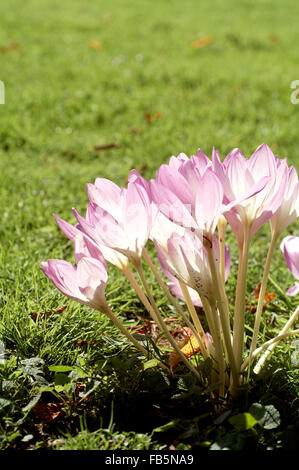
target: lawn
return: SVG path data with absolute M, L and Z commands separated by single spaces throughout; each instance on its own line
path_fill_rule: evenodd
M 143 362 L 106 317 L 61 295 L 39 269 L 40 262 L 52 258 L 73 260 L 72 245 L 60 232 L 51 214 L 56 214 L 73 224 L 72 207 L 83 213 L 87 205 L 85 185 L 99 177 L 107 178 L 124 187 L 130 169 L 135 168 L 147 179 L 154 177 L 159 165 L 182 152 L 192 156 L 199 147 L 210 156 L 214 145 L 223 157 L 234 148 L 239 146 L 248 158 L 261 143 L 266 142 L 274 153 L 299 169 L 298 105 L 291 103 L 291 82 L 298 79 L 298 1 L 254 0 L 173 1 L 79 0 L 10 0 L 9 5 L 0 2 L 0 79 L 5 85 L 5 105 L 0 105 L 0 336 L 5 348 L 5 362 L 1 363 L 0 444 L 2 449 L 207 449 L 227 446 L 234 449 L 294 449 L 298 427 L 298 360 L 296 366 L 294 338 L 279 344 L 260 379 L 252 377 L 249 388 L 240 399 L 228 403 L 222 415 L 204 390 L 194 383 L 184 366 L 178 366 L 172 377 L 154 368 L 144 369 Z M 295 283 L 278 248 L 274 258 L 268 290 L 275 295 L 264 311 L 261 338 L 266 340 L 277 334 L 297 305 L 299 298 L 287 298 L 283 292 Z M 129 285 L 115 268 L 110 266 L 106 293 L 110 305 L 126 326 L 144 325 L 146 313 Z M 255 237 L 251 248 L 247 289 L 248 306 L 255 302 L 253 292 L 260 279 L 265 260 L 269 231 L 265 228 Z M 271 429 L 258 424 L 249 429 L 235 427 L 228 417 L 247 412 L 255 402 L 270 407 L 280 415 Z M 232 268 L 227 287 L 232 304 L 237 270 L 237 249 L 231 236 Z M 173 312 L 151 275 L 146 273 L 165 317 L 173 316 Z M 255 318 L 249 307 L 246 318 L 246 333 L 250 336 Z M 299 235 L 299 227 L 296 221 L 283 233 Z

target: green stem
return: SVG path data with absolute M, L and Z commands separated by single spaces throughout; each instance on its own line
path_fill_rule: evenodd
M 156 323 L 158 323 L 157 317 L 155 312 L 153 308 L 144 293 L 139 285 L 135 279 L 131 270 L 129 266 L 123 271 L 123 272 L 127 278 L 133 288 L 136 292 L 139 298 L 145 307 L 148 312 Z
M 275 231 L 271 237 L 270 245 L 268 251 L 267 257 L 262 280 L 260 290 L 257 308 L 255 318 L 252 340 L 250 350 L 250 356 L 256 348 L 257 344 L 261 320 L 263 309 L 266 290 L 270 268 L 271 263 L 275 247 L 277 240 L 277 236 Z
M 145 348 L 141 345 L 123 325 L 120 321 L 114 314 L 110 308 L 107 303 L 107 305 L 103 311 L 108 317 L 118 328 L 127 338 L 130 342 L 132 342 L 137 349 L 147 358 L 148 357 L 148 353 Z
M 144 274 L 141 263 L 137 264 L 137 262 L 135 266 L 146 292 L 157 317 L 157 323 L 160 328 L 164 333 L 169 342 L 178 354 L 183 362 L 196 377 L 201 382 L 201 376 L 192 364 L 188 361 L 171 335 L 166 325 L 165 324 L 156 304 L 146 280 Z

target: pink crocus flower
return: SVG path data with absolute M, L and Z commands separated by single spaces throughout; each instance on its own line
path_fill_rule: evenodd
M 150 188 L 152 196 L 160 211 L 171 220 L 184 227 L 202 231 L 205 237 L 211 240 L 221 215 L 229 213 L 232 209 L 234 215 L 237 211 L 236 207 L 250 199 L 264 188 L 269 178 L 263 178 L 257 182 L 250 180 L 251 184 L 247 184 L 238 194 L 234 194 L 231 188 L 229 177 L 226 170 L 228 165 L 221 163 L 218 152 L 213 149 L 213 162 L 200 150 L 197 157 L 193 156 L 187 161 L 180 162 L 178 166 L 162 165 L 158 171 L 156 179 L 150 181 Z M 229 196 L 224 192 L 230 189 Z
M 181 300 L 185 301 L 185 299 L 178 279 L 166 269 L 165 265 L 164 265 L 161 257 L 159 257 L 160 266 L 165 275 L 169 280 L 167 283 L 172 293 Z M 225 283 L 227 280 L 229 275 L 231 263 L 231 259 L 229 247 L 226 243 L 225 248 Z M 187 286 L 188 291 L 193 304 L 197 307 L 202 307 L 202 303 L 199 295 L 197 291 Z M 216 250 L 217 256 L 216 254 L 217 261 L 219 258 L 219 248 L 214 248 L 214 253 Z M 219 244 L 214 236 L 214 243 Z
M 162 270 L 166 276 L 169 280 L 167 284 L 174 295 L 181 300 L 185 302 L 185 299 L 180 286 L 179 280 L 168 271 L 160 260 L 160 265 Z M 229 248 L 227 244 L 225 246 L 225 283 L 227 280 L 229 275 L 231 263 L 231 258 Z M 188 291 L 193 304 L 194 306 L 202 307 L 202 303 L 199 295 L 197 291 L 187 286 Z
M 55 215 L 54 216 L 56 221 L 61 230 L 66 237 L 74 243 L 76 238 L 80 235 L 82 236 L 84 241 L 83 246 L 85 255 L 97 259 L 101 259 L 102 256 L 104 259 L 114 265 L 122 271 L 126 269 L 128 265 L 128 258 L 122 254 L 117 251 L 110 248 L 105 245 L 97 238 L 96 241 L 85 235 L 83 236 L 82 229 L 78 223 L 77 226 L 74 226 Z M 93 212 L 89 206 L 86 213 L 86 219 L 89 223 L 91 217 L 90 213 Z
M 228 203 L 236 201 L 239 202 L 224 213 L 236 236 L 240 246 L 242 246 L 244 235 L 244 229 L 245 225 L 249 226 L 250 231 L 249 236 L 250 240 L 258 229 L 272 217 L 280 207 L 282 203 L 286 186 L 287 174 L 288 169 L 285 161 L 281 161 L 280 165 L 277 165 L 277 160 L 271 150 L 266 144 L 262 144 L 249 159 L 245 158 L 239 149 L 234 149 L 225 159 L 222 164 L 217 154 L 214 154 L 213 163 L 214 170 L 219 178 L 222 184 L 224 192 L 224 200 Z
M 87 184 L 87 192 L 91 203 L 89 209 L 87 220 L 80 216 L 76 210 L 73 210 L 79 224 L 79 229 L 97 243 L 103 244 L 121 253 L 128 258 L 135 264 L 140 262 L 142 251 L 149 237 L 152 224 L 152 212 L 151 203 L 146 190 L 142 185 L 135 181 L 129 182 L 128 188 L 120 188 L 109 180 L 97 179 L 95 185 Z
M 183 236 L 175 233 L 168 239 L 166 248 L 155 242 L 160 264 L 165 271 L 170 273 L 174 277 L 184 283 L 189 287 L 198 292 L 200 296 L 204 296 L 208 299 L 213 299 L 214 295 L 213 285 L 207 253 L 205 248 L 199 236 L 186 229 Z M 213 254 L 216 265 L 219 265 L 219 246 L 217 237 L 213 235 L 212 244 Z
M 87 257 L 82 254 L 82 235 L 75 242 L 75 256 L 77 263 L 76 267 L 64 260 L 52 259 L 41 263 L 41 268 L 45 274 L 51 281 L 63 294 L 72 299 L 104 312 L 107 308 L 107 304 L 105 296 L 105 290 L 107 279 L 107 274 L 106 265 L 104 260 Z
M 219 210 L 219 204 L 221 205 L 223 196 L 221 186 L 217 176 L 213 175 L 211 169 L 211 162 L 200 150 L 197 156 L 193 156 L 189 159 L 185 158 L 183 159 L 172 157 L 169 165 L 162 165 L 158 171 L 156 179 L 150 181 L 150 186 L 151 196 L 161 212 L 172 221 L 182 226 L 189 228 L 198 229 L 200 224 L 204 226 L 202 228 L 209 232 L 213 231 L 217 223 L 217 218 Z M 204 192 L 208 184 L 210 187 L 209 198 L 204 198 Z M 203 199 L 209 206 L 206 211 L 201 211 Z M 199 217 L 198 222 L 195 217 Z
M 295 278 L 299 281 L 299 237 L 293 236 L 286 236 L 282 241 L 280 247 L 284 256 L 287 265 L 289 269 Z M 299 292 L 299 285 L 297 282 L 295 285 L 288 289 L 286 293 L 290 296 L 296 296 Z
M 278 236 L 298 217 L 299 213 L 299 182 L 297 172 L 295 168 L 292 165 L 289 169 L 288 167 L 285 189 L 281 205 L 274 215 L 270 218 L 270 223 L 272 234 L 276 234 Z M 280 166 L 282 162 L 278 161 L 278 166 Z

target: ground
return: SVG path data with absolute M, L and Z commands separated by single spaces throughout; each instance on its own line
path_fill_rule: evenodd
M 291 83 L 298 78 L 298 4 L 292 0 L 200 1 L 149 1 L 109 0 L 86 2 L 79 0 L 10 0 L 9 5 L 0 3 L 0 79 L 5 85 L 5 105 L 0 105 L 0 303 L 1 307 L 0 332 L 5 349 L 6 362 L 1 366 L 1 448 L 94 449 L 148 449 L 175 448 L 208 449 L 212 446 L 259 449 L 272 448 L 293 448 L 298 421 L 298 378 L 291 341 L 280 344 L 260 380 L 251 379 L 249 388 L 239 400 L 226 404 L 223 415 L 202 389 L 193 382 L 182 366 L 171 377 L 154 368 L 145 370 L 142 362 L 105 317 L 62 296 L 45 277 L 39 267 L 40 262 L 52 258 L 73 259 L 71 245 L 61 234 L 52 216 L 53 212 L 69 222 L 75 222 L 70 209 L 85 210 L 87 203 L 85 184 L 103 176 L 125 186 L 130 168 L 136 168 L 147 178 L 153 177 L 159 165 L 182 151 L 191 156 L 200 146 L 209 156 L 214 145 L 224 157 L 231 149 L 239 146 L 247 157 L 263 142 L 299 169 L 298 121 L 299 106 L 291 101 Z M 261 339 L 267 339 L 276 334 L 298 302 L 285 296 L 284 292 L 294 282 L 278 249 L 273 263 L 269 291 L 276 295 L 265 308 Z M 145 312 L 128 285 L 117 271 L 110 267 L 107 294 L 110 305 L 126 325 L 135 325 L 137 316 L 144 323 Z M 247 290 L 248 308 L 246 331 L 249 336 L 255 318 L 250 305 L 255 301 L 253 292 L 260 279 L 265 259 L 269 232 L 265 227 L 253 240 Z M 268 429 L 259 424 L 239 429 L 229 418 L 248 411 L 254 403 L 272 406 L 279 412 L 280 422 Z M 237 249 L 230 235 L 233 260 L 228 290 L 232 303 L 236 276 Z M 173 313 L 153 279 L 149 278 L 164 315 L 169 317 Z M 298 234 L 298 223 L 294 223 L 284 234 Z

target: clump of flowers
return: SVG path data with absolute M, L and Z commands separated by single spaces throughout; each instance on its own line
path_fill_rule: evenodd
M 111 181 L 103 178 L 97 178 L 94 184 L 86 184 L 89 203 L 84 217 L 72 209 L 78 223 L 74 226 L 55 216 L 60 229 L 74 244 L 76 267 L 63 260 L 51 260 L 41 263 L 42 270 L 63 294 L 106 314 L 143 356 L 148 358 L 155 352 L 147 348 L 132 335 L 111 310 L 105 296 L 107 277 L 106 262 L 113 264 L 126 276 L 153 320 L 172 347 L 178 361 L 182 361 L 198 380 L 214 385 L 213 392 L 225 397 L 229 393 L 236 395 L 248 376 L 247 370 L 259 358 L 253 370 L 259 373 L 269 355 L 280 340 L 299 331 L 290 329 L 298 317 L 299 307 L 295 310 L 278 336 L 258 346 L 260 327 L 270 265 L 278 239 L 285 229 L 297 218 L 299 210 L 299 182 L 295 168 L 275 156 L 267 145 L 263 143 L 248 160 L 239 149 L 233 149 L 222 162 L 217 151 L 213 149 L 211 160 L 201 151 L 189 158 L 184 154 L 170 158 L 169 164 L 161 165 L 155 178 L 147 182 L 135 169 L 130 172 L 127 188 L 121 188 Z M 244 349 L 247 272 L 252 238 L 267 221 L 270 226 L 270 242 L 262 279 L 250 348 Z M 189 351 L 174 339 L 159 309 L 146 279 L 141 261 L 147 262 L 162 290 L 190 332 Z M 225 284 L 229 275 L 231 259 L 229 249 L 225 242 L 225 234 L 228 223 L 236 238 L 239 250 L 238 273 L 233 309 L 228 301 Z M 299 280 L 299 238 L 286 236 L 281 245 L 289 269 Z M 212 366 L 208 377 L 203 377 L 195 360 L 195 352 L 200 352 L 204 360 L 208 360 Z M 160 271 L 145 247 L 149 239 L 155 245 Z M 205 316 L 204 326 L 198 314 L 198 305 L 203 309 Z M 297 294 L 299 289 L 298 284 L 287 291 L 289 295 Z M 177 298 L 185 303 L 185 308 Z

